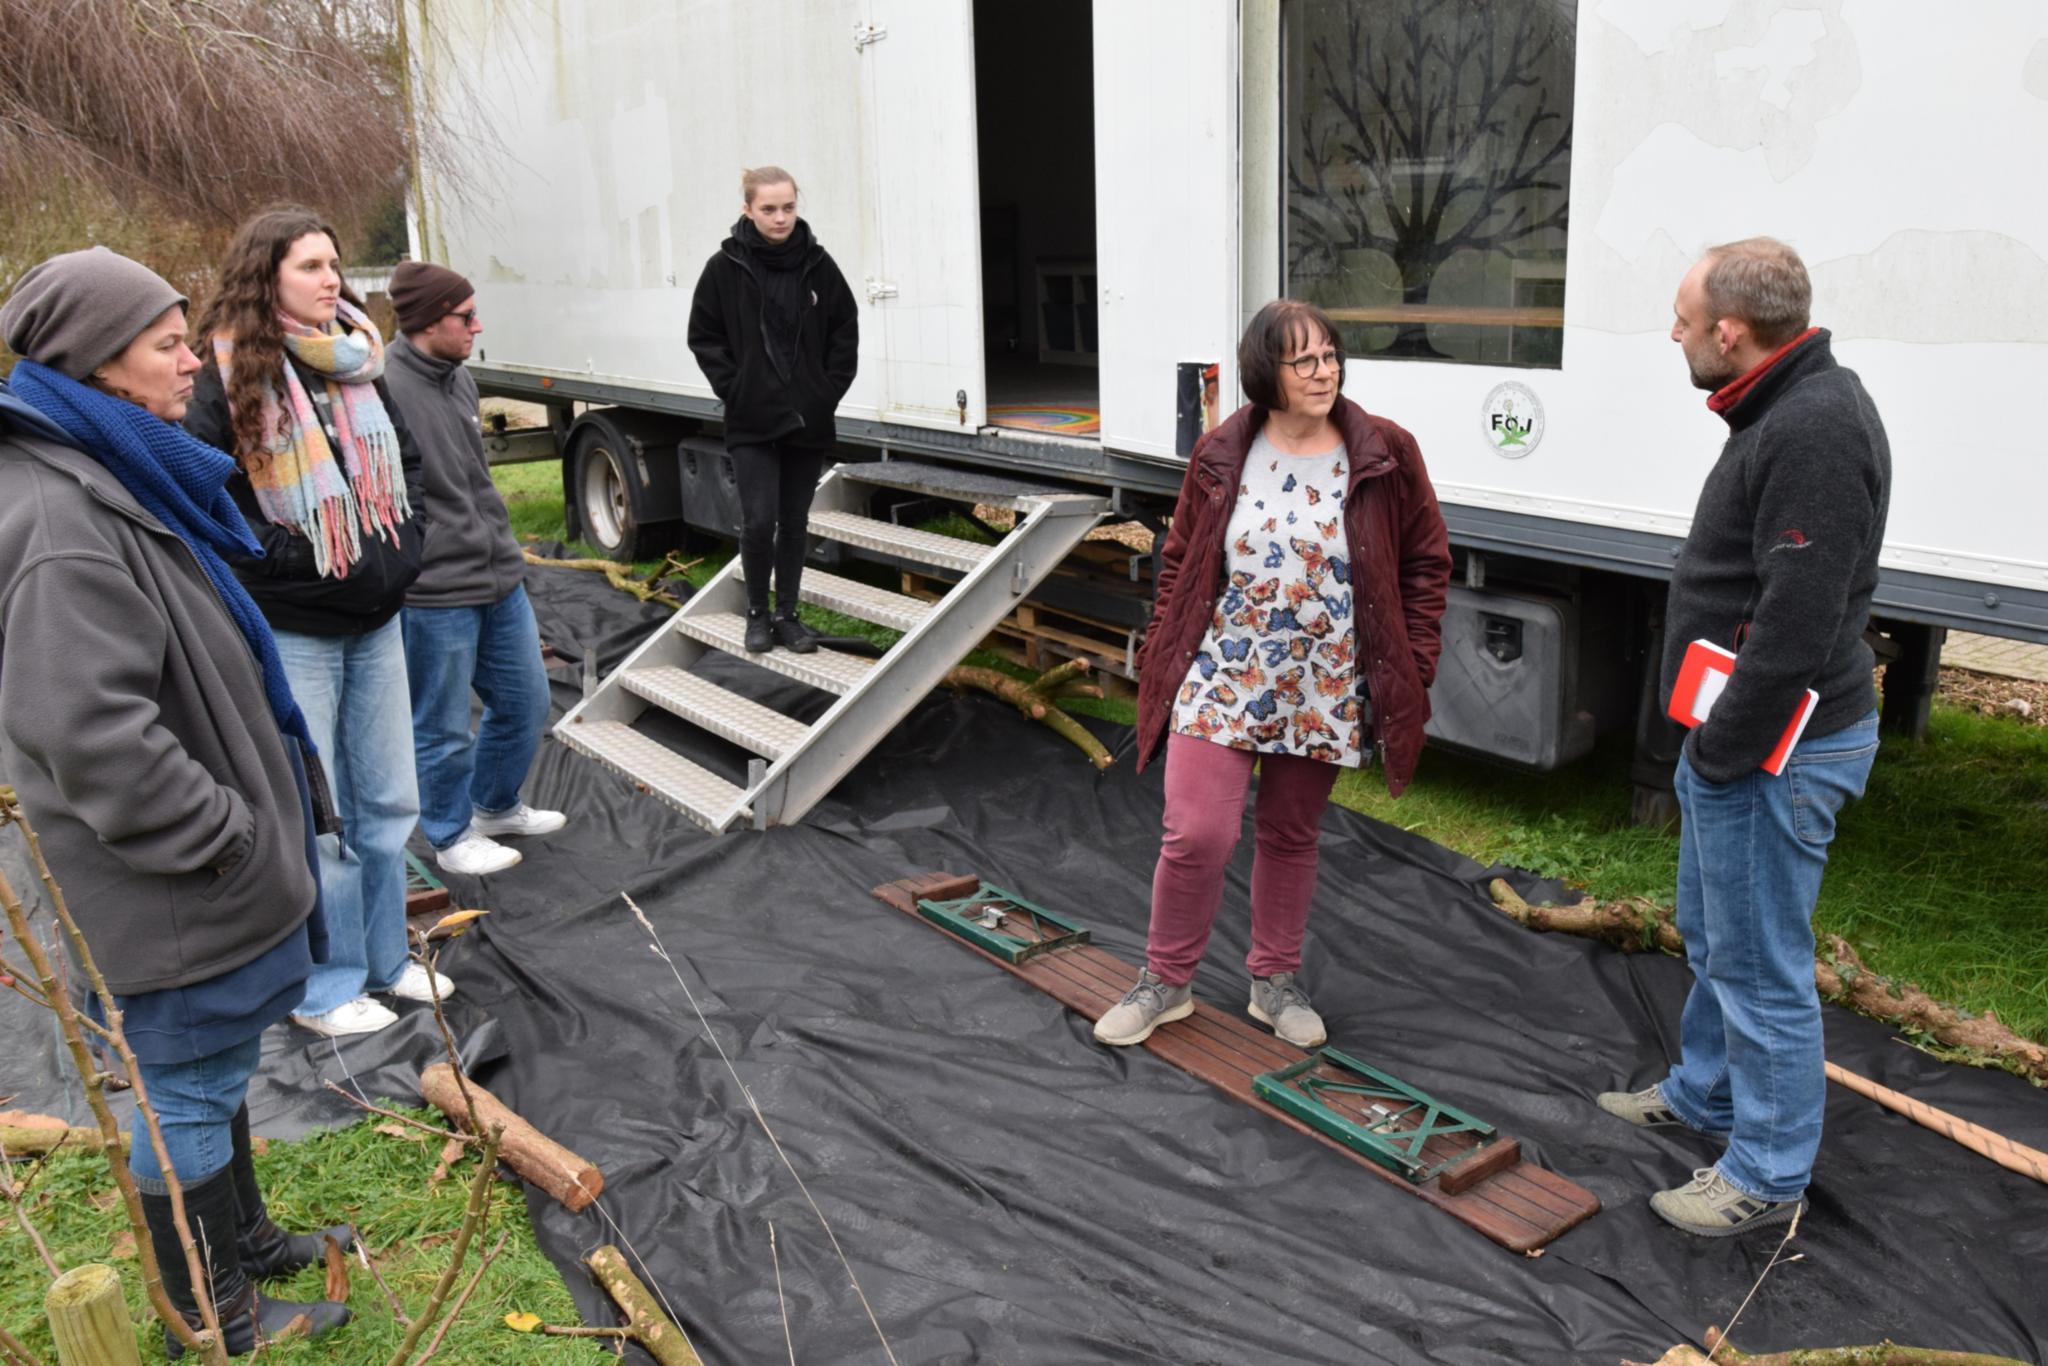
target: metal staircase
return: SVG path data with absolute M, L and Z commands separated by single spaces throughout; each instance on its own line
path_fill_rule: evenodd
M 931 603 L 810 567 L 803 577 L 803 601 L 903 633 L 877 660 L 826 648 L 800 655 L 780 647 L 758 656 L 744 653 L 745 587 L 738 555 L 555 726 L 563 743 L 632 780 L 714 834 L 748 823 L 757 828 L 797 822 L 849 771 L 1078 544 L 1106 510 L 1106 499 L 1012 480 L 901 461 L 835 466 L 820 482 L 808 523 L 811 535 L 863 549 L 902 564 L 950 571 L 963 576 L 940 600 Z M 871 494 L 879 488 L 1016 511 L 1016 526 L 994 546 L 908 528 L 866 516 Z M 817 720 L 808 725 L 691 671 L 712 652 L 722 652 L 837 697 Z M 652 706 L 756 755 L 744 783 L 735 783 L 634 729 L 632 722 Z

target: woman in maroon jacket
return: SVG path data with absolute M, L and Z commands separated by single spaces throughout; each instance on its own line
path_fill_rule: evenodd
M 1238 839 L 1253 767 L 1260 769 L 1253 870 L 1250 1014 L 1299 1047 L 1316 1047 L 1326 1038 L 1322 1021 L 1295 980 L 1315 877 L 1320 818 L 1339 769 L 1382 761 L 1389 790 L 1397 796 L 1412 775 L 1422 745 L 1450 567 L 1445 527 L 1416 443 L 1404 429 L 1342 397 L 1343 353 L 1331 320 L 1315 305 L 1284 299 L 1266 305 L 1248 326 L 1238 350 L 1240 380 L 1250 402 L 1195 447 L 1161 556 L 1156 601 L 1141 663 L 1138 712 L 1139 769 L 1166 743 L 1164 833 L 1154 881 L 1146 966 L 1134 988 L 1095 1025 L 1098 1041 L 1127 1046 L 1193 1011 L 1190 985 L 1221 901 L 1224 870 Z

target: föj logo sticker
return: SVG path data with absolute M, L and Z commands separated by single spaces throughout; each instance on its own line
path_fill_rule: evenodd
M 1508 381 L 1495 386 L 1488 394 L 1482 406 L 1482 428 L 1489 446 L 1504 458 L 1519 459 L 1533 452 L 1540 443 L 1544 432 L 1544 410 L 1535 392 L 1520 382 Z

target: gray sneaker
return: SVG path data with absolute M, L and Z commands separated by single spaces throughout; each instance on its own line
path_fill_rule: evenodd
M 1661 1096 L 1661 1083 L 1635 1092 L 1602 1092 L 1596 1098 L 1596 1104 L 1605 1112 L 1639 1128 L 1678 1128 L 1726 1142 L 1728 1135 L 1694 1128 L 1679 1116 Z
M 1252 1017 L 1272 1027 L 1279 1039 L 1308 1050 L 1321 1046 L 1328 1038 L 1323 1021 L 1311 1005 L 1308 997 L 1295 983 L 1293 973 L 1278 973 L 1269 977 L 1253 979 L 1248 1010 Z
M 1147 1039 L 1157 1026 L 1188 1017 L 1194 1010 L 1190 985 L 1170 986 L 1147 969 L 1141 969 L 1137 984 L 1113 1007 L 1098 1019 L 1093 1032 L 1097 1041 L 1114 1046 L 1135 1045 Z
M 1693 1181 L 1679 1188 L 1653 1193 L 1649 1202 L 1653 1211 L 1670 1224 L 1686 1232 L 1705 1237 L 1727 1237 L 1763 1227 L 1789 1223 L 1803 1213 L 1807 1203 L 1803 1197 L 1781 1202 L 1763 1201 L 1739 1191 L 1714 1167 L 1695 1170 Z

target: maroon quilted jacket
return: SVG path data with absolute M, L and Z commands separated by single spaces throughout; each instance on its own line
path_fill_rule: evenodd
M 1349 465 L 1344 524 L 1351 566 L 1359 667 L 1368 682 L 1390 792 L 1398 796 L 1414 773 L 1430 711 L 1427 689 L 1433 680 L 1441 646 L 1440 625 L 1451 567 L 1446 529 L 1417 444 L 1408 431 L 1340 396 L 1330 415 L 1346 443 Z M 1137 734 L 1139 770 L 1157 753 L 1171 724 L 1173 702 L 1225 587 L 1225 535 L 1249 449 L 1268 413 L 1249 404 L 1201 440 L 1191 457 L 1159 564 L 1155 604 L 1140 663 Z

